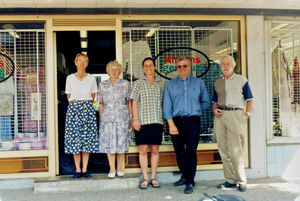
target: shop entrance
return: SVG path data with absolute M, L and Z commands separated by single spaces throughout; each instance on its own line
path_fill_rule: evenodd
M 99 83 L 102 79 L 107 79 L 106 70 L 106 64 L 110 61 L 116 59 L 115 42 L 115 31 L 58 31 L 56 34 L 56 47 L 57 69 L 57 82 L 58 112 L 58 147 L 59 169 L 59 175 L 63 175 L 74 174 L 75 168 L 72 155 L 66 154 L 64 152 L 64 140 L 65 116 L 67 111 L 68 103 L 65 93 L 64 94 L 66 78 L 69 74 L 76 72 L 76 67 L 74 63 L 74 60 L 77 53 L 86 53 L 89 58 L 89 65 L 87 69 L 87 72 L 94 75 Z M 91 154 L 88 169 L 89 172 L 94 173 L 105 173 L 109 171 L 109 167 L 106 154 Z M 98 110 L 96 113 L 98 119 Z

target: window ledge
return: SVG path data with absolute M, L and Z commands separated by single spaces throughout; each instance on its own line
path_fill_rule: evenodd
M 275 138 L 269 139 L 268 138 L 267 143 L 268 145 L 277 144 L 275 145 L 284 144 L 300 144 L 300 137 L 273 137 Z

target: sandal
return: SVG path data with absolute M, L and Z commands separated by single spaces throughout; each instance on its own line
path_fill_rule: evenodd
M 149 185 L 149 181 L 145 179 L 141 182 L 140 181 L 139 188 L 139 189 L 146 190 L 147 189 Z
M 150 185 L 154 188 L 160 188 L 160 185 L 156 179 L 157 178 L 153 178 L 152 180 L 151 178 Z M 155 183 L 152 182 L 155 181 Z

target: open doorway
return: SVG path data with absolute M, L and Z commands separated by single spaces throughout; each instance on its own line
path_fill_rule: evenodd
M 101 82 L 101 77 L 106 74 L 106 64 L 110 61 L 116 59 L 115 42 L 115 31 L 56 31 L 57 61 L 57 86 L 58 108 L 58 139 L 59 161 L 59 175 L 66 175 L 75 173 L 75 168 L 73 160 L 73 155 L 67 154 L 64 153 L 64 142 L 65 116 L 67 111 L 68 103 L 65 93 L 65 87 L 66 77 L 71 74 L 76 72 L 76 67 L 74 63 L 74 60 L 77 53 L 86 52 L 89 58 L 89 65 L 87 69 L 87 72 L 96 76 L 97 82 Z M 109 171 L 109 167 L 106 154 L 91 154 L 89 162 L 88 171 L 92 173 L 105 173 Z M 99 115 L 98 111 L 96 111 L 97 119 Z

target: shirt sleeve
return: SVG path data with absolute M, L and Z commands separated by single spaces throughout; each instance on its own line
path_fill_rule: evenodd
M 100 103 L 104 103 L 103 98 L 103 92 L 102 87 L 100 82 L 98 89 L 98 94 L 97 92 L 98 96 L 98 102 Z
M 244 98 L 246 101 L 249 100 L 253 99 L 253 95 L 249 84 L 248 81 L 244 84 L 244 85 L 242 89 L 242 91 Z
M 217 93 L 215 89 L 215 88 L 214 86 L 213 93 L 212 102 L 218 102 L 218 97 Z
M 210 103 L 209 96 L 205 85 L 203 81 L 201 79 L 200 86 L 200 101 L 202 113 L 209 107 Z
M 163 118 L 168 119 L 172 119 L 173 117 L 173 109 L 171 95 L 169 90 L 169 86 L 170 85 L 166 84 L 164 92 L 163 110 Z
M 130 82 L 126 81 L 127 85 L 126 90 L 127 91 L 126 94 L 126 101 L 129 101 L 130 99 L 131 89 Z
M 71 88 L 70 77 L 68 76 L 66 80 L 65 93 L 66 94 L 71 94 L 72 90 Z
M 136 100 L 134 101 L 140 102 L 140 90 L 139 81 L 137 81 L 139 80 L 135 81 L 133 87 L 131 91 L 130 98 L 131 99 Z
M 92 84 L 91 93 L 97 93 L 97 85 L 96 78 L 93 76 Z

